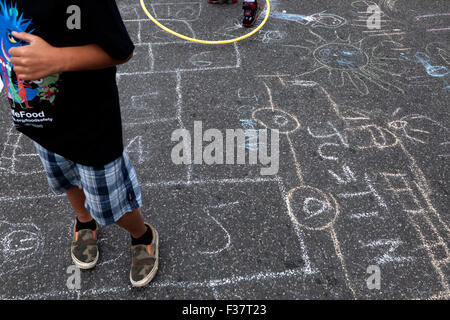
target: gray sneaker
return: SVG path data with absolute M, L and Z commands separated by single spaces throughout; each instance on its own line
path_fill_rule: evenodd
M 146 285 L 153 279 L 156 274 L 158 267 L 158 261 L 159 240 L 158 233 L 153 227 L 146 223 L 152 231 L 153 238 L 151 244 L 147 245 L 140 244 L 131 247 L 132 257 L 132 263 L 130 273 L 130 281 L 134 287 L 141 287 Z
M 75 224 L 74 227 L 74 239 L 71 246 L 71 256 L 73 261 L 76 266 L 82 269 L 89 269 L 94 268 L 99 258 L 99 254 L 96 236 L 96 232 L 89 229 L 82 229 L 75 233 Z

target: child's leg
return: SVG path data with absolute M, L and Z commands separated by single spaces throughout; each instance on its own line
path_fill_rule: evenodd
M 142 236 L 147 231 L 147 227 L 145 226 L 144 221 L 139 209 L 136 209 L 130 212 L 129 212 L 122 216 L 119 220 L 115 222 L 115 224 L 121 227 L 129 232 L 133 238 L 138 238 Z
M 118 225 L 126 230 L 130 233 L 133 238 L 139 238 L 145 233 L 147 229 L 144 223 L 143 217 L 140 213 L 139 209 L 136 209 L 122 216 L 116 223 Z M 83 191 L 77 187 L 74 187 L 67 191 L 66 192 L 67 196 L 77 217 L 80 222 L 85 223 L 91 221 L 93 218 L 89 212 L 86 209 L 84 205 L 86 198 Z
M 86 209 L 84 205 L 86 198 L 83 191 L 77 187 L 76 186 L 66 191 L 66 194 L 79 221 L 83 223 L 90 222 L 93 218 L 90 214 Z

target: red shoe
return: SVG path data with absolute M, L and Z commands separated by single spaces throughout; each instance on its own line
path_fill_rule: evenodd
M 245 0 L 244 0 L 243 5 L 244 14 L 243 21 L 242 25 L 245 27 L 252 27 L 255 23 L 257 21 L 258 17 L 257 12 L 258 14 L 258 7 L 257 0 L 253 2 L 249 2 Z
M 207 0 L 210 2 L 208 3 L 215 4 L 222 4 L 229 3 L 231 2 L 232 4 L 237 3 L 237 0 Z

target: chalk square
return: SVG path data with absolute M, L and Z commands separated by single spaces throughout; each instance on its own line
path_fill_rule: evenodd
M 153 58 L 151 46 L 147 44 L 136 44 L 135 47 L 133 58 L 125 64 L 118 66 L 118 74 L 125 73 L 148 72 L 152 71 L 153 63 Z
M 144 209 L 144 214 L 154 221 L 161 236 L 161 248 L 160 281 L 173 281 L 207 286 L 211 281 L 236 282 L 256 274 L 262 274 L 281 273 L 287 270 L 294 270 L 301 275 L 306 264 L 298 238 L 285 209 L 279 206 L 280 194 L 276 183 L 265 183 L 257 184 L 247 183 L 227 184 L 218 180 L 191 185 L 155 186 L 144 188 L 143 197 L 150 200 L 148 209 Z M 247 201 L 251 198 L 259 201 Z
M 122 118 L 124 123 L 130 122 L 133 123 L 137 122 L 142 123 L 153 120 L 157 120 L 176 117 L 177 111 L 177 106 L 178 98 L 176 90 L 176 79 L 175 75 L 161 74 L 157 75 L 153 74 L 146 74 L 133 73 L 129 74 L 119 74 L 118 79 L 118 85 L 121 93 L 120 100 L 122 111 Z
M 150 20 L 140 21 L 140 33 L 139 38 L 141 41 L 141 43 L 156 43 L 161 44 L 182 43 L 186 43 L 185 41 L 170 34 L 164 30 L 159 27 Z M 168 28 L 174 30 L 179 33 L 189 37 L 195 37 L 195 33 L 191 26 L 188 22 L 180 20 L 167 20 L 169 21 L 164 21 L 164 25 Z
M 152 47 L 155 59 L 155 71 L 160 72 L 166 72 L 206 70 L 225 69 L 233 69 L 238 67 L 240 62 L 239 53 L 237 47 L 233 46 L 221 47 L 200 47 L 197 45 L 189 43 L 179 44 L 167 44 L 163 43 L 153 45 Z

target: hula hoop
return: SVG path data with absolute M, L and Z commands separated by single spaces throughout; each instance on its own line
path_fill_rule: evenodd
M 212 45 L 227 44 L 240 41 L 247 38 L 251 36 L 260 30 L 268 20 L 270 12 L 270 4 L 269 0 L 265 0 L 266 2 L 266 14 L 264 19 L 257 28 L 246 34 L 242 36 L 233 39 L 213 41 L 196 39 L 178 33 L 166 27 L 159 22 L 150 14 L 145 5 L 144 0 L 140 0 L 140 3 L 143 10 L 152 22 L 153 22 L 159 27 L 169 33 L 175 36 L 185 40 L 197 43 Z

